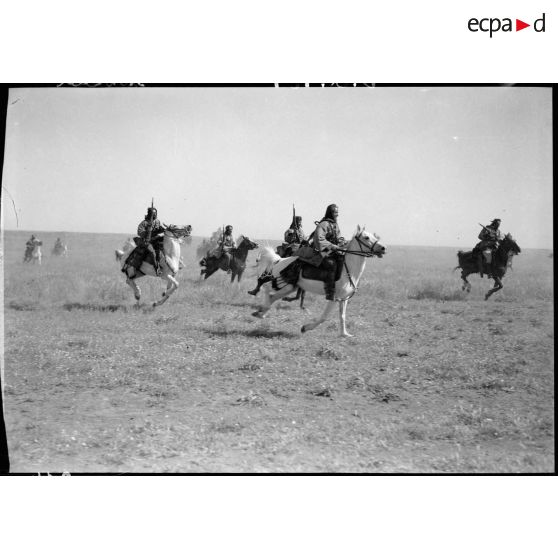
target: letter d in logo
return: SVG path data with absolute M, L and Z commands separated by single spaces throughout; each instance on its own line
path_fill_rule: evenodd
M 538 19 L 534 21 L 533 27 L 536 32 L 545 32 L 545 13 L 543 13 L 541 18 Z

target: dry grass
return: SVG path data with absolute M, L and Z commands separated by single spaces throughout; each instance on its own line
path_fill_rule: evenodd
M 116 235 L 67 235 L 71 255 L 66 261 L 46 257 L 41 268 L 20 264 L 26 234 L 7 233 L 5 240 L 5 413 L 13 471 L 180 472 L 541 472 L 554 470 L 552 261 L 545 252 L 526 251 L 514 260 L 514 269 L 504 278 L 504 290 L 485 303 L 482 295 L 492 284 L 473 277 L 473 290 L 466 298 L 461 290 L 454 249 L 391 248 L 385 259 L 369 262 L 359 292 L 349 303 L 347 324 L 355 339 L 338 339 L 336 317 L 315 331 L 302 335 L 299 326 L 308 319 L 295 303 L 280 303 L 263 322 L 250 316 L 258 301 L 245 293 L 253 284 L 255 270 L 250 266 L 241 285 L 230 285 L 222 272 L 200 284 L 195 242 L 182 251 L 186 266 L 179 274 L 180 288 L 166 304 L 154 310 L 147 303 L 161 296 L 163 283 L 151 278 L 140 281 L 146 304 L 137 309 L 112 256 L 124 238 Z M 309 294 L 306 301 L 312 315 L 322 310 L 322 300 Z M 83 254 L 77 253 L 78 243 L 85 246 Z M 257 255 L 250 253 L 249 267 Z

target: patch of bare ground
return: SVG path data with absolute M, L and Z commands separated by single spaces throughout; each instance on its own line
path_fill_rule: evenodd
M 149 278 L 140 283 L 146 301 L 139 309 L 110 256 L 122 240 L 97 236 L 85 257 L 77 254 L 65 262 L 46 261 L 41 269 L 20 265 L 20 246 L 6 238 L 5 335 L 5 412 L 12 472 L 239 472 L 478 473 L 552 472 L 554 467 L 552 260 L 525 253 L 529 266 L 524 269 L 518 256 L 502 291 L 485 303 L 482 296 L 490 283 L 472 279 L 473 291 L 465 297 L 451 295 L 461 287 L 459 277 L 450 273 L 456 263 L 454 251 L 393 248 L 383 260 L 369 263 L 357 294 L 348 304 L 347 325 L 354 338 L 339 339 L 336 316 L 312 333 L 300 334 L 300 325 L 309 319 L 295 304 L 281 303 L 263 322 L 250 316 L 255 300 L 245 293 L 256 277 L 251 264 L 241 285 L 231 285 L 225 273 L 199 283 L 194 245 L 184 249 L 185 268 L 179 273 L 180 288 L 166 304 L 152 311 L 148 304 L 160 295 L 161 283 Z M 311 316 L 321 312 L 323 300 L 310 294 L 306 301 Z

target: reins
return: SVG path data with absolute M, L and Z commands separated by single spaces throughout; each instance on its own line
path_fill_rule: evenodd
M 349 254 L 355 255 L 366 258 L 374 256 L 374 248 L 379 241 L 377 238 L 374 243 L 369 247 L 361 241 L 360 237 L 361 233 L 359 235 L 355 236 L 355 238 L 359 244 L 361 250 L 352 250 L 340 249 L 339 252 L 343 252 L 344 255 Z M 349 271 L 345 258 L 343 260 L 343 264 L 349 280 L 349 282 L 353 290 L 351 294 L 345 298 L 339 300 L 343 301 L 347 301 L 355 295 L 358 289 L 353 280 Z M 366 252 L 363 248 L 363 246 L 369 249 Z

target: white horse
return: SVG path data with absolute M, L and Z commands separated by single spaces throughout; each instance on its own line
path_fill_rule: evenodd
M 305 332 L 314 329 L 328 318 L 337 301 L 339 305 L 340 335 L 344 337 L 353 337 L 346 331 L 346 309 L 348 301 L 356 292 L 358 284 L 365 267 L 365 258 L 374 256 L 381 257 L 385 254 L 385 246 L 379 244 L 379 237 L 375 234 L 368 233 L 365 229 L 358 226 L 355 234 L 348 244 L 340 251 L 346 255 L 341 276 L 336 283 L 334 301 L 328 301 L 321 316 L 302 326 L 301 331 Z M 295 257 L 281 258 L 270 248 L 264 248 L 259 265 L 265 266 L 265 270 L 271 273 L 276 280 L 265 284 L 263 288 L 264 292 L 264 304 L 251 315 L 262 318 L 266 315 L 273 303 L 299 288 L 313 293 L 325 295 L 324 281 L 304 278 L 301 270 L 296 285 L 287 284 L 279 273 L 299 258 Z M 277 288 L 273 287 L 273 283 L 277 285 Z
M 121 250 L 115 249 L 115 258 L 117 262 L 121 262 L 125 261 L 128 256 L 133 250 L 136 246 L 135 242 L 129 237 L 124 244 Z
M 41 265 L 42 259 L 41 245 L 42 247 L 43 242 L 38 239 L 33 239 L 33 249 L 29 251 L 26 251 L 24 258 L 24 263 L 33 262 L 31 263 Z
M 146 275 L 157 277 L 167 282 L 166 289 L 159 301 L 153 303 L 153 307 L 163 304 L 178 287 L 179 284 L 174 277 L 180 268 L 180 245 L 185 237 L 190 235 L 192 227 L 189 225 L 181 228 L 173 225 L 164 226 L 163 251 L 160 261 L 161 275 L 157 276 L 154 266 L 144 260 L 139 269 L 135 269 L 124 262 L 122 270 L 126 275 L 126 282 L 132 288 L 136 300 L 139 305 L 141 295 L 141 291 L 136 282 L 137 279 Z

